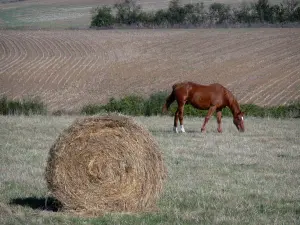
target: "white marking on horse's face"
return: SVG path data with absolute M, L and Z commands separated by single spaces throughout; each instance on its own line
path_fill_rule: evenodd
M 242 115 L 241 120 L 244 121 L 244 117 Z

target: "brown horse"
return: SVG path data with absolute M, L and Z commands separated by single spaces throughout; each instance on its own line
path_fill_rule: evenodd
M 191 82 L 185 82 L 183 83 L 178 83 L 173 85 L 173 90 L 166 100 L 166 102 L 163 107 L 163 114 L 167 111 L 172 103 L 176 100 L 178 104 L 178 107 L 174 119 L 174 132 L 178 133 L 177 125 L 179 118 L 181 132 L 185 132 L 183 125 L 183 121 L 184 105 L 189 104 L 198 109 L 205 110 L 209 110 L 201 129 L 201 133 L 205 131 L 205 127 L 215 110 L 217 113 L 218 132 L 222 132 L 221 122 L 222 114 L 222 109 L 228 106 L 233 115 L 233 122 L 237 128 L 240 132 L 244 132 L 244 113 L 240 109 L 239 105 L 236 99 L 230 91 L 221 85 L 216 83 L 207 86 L 198 84 Z

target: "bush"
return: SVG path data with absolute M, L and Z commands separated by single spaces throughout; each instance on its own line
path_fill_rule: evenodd
M 249 25 L 256 22 L 256 13 L 254 10 L 254 6 L 246 2 L 242 2 L 238 8 L 234 8 L 233 11 L 233 17 L 235 22 L 241 23 L 245 23 Z
M 93 10 L 92 14 L 93 14 L 91 23 L 91 27 L 111 27 L 115 22 L 114 16 L 110 13 L 112 13 L 112 9 L 109 7 L 105 6 L 103 7 L 99 7 L 94 10 Z
M 186 14 L 186 10 L 182 7 L 180 5 L 180 1 L 178 0 L 171 0 L 169 4 L 168 13 L 167 12 L 168 23 L 172 24 L 170 25 L 179 24 L 183 24 L 185 20 Z
M 166 92 L 159 92 L 151 95 L 147 99 L 137 96 L 133 95 L 122 98 L 118 100 L 112 97 L 107 104 L 103 105 L 89 105 L 82 108 L 81 113 L 90 115 L 99 113 L 104 112 L 116 112 L 128 115 L 137 116 L 142 116 L 162 115 L 162 107 L 165 103 L 167 96 L 170 94 Z M 263 117 L 286 118 L 300 118 L 300 102 L 285 106 L 262 107 L 252 104 L 241 104 L 241 111 L 246 112 L 246 116 Z M 190 105 L 185 105 L 184 114 L 186 116 L 200 116 L 205 117 L 207 114 L 207 110 L 199 110 Z M 175 100 L 169 110 L 168 115 L 173 116 L 177 109 L 177 104 Z M 227 107 L 222 110 L 222 115 L 232 117 L 232 113 L 228 107 Z
M 144 99 L 141 97 L 133 95 L 122 98 L 123 99 L 117 100 L 113 98 L 111 98 L 108 104 L 104 106 L 105 111 L 110 112 L 117 112 L 129 115 L 138 116 L 143 115 L 144 103 Z
M 23 115 L 42 114 L 46 114 L 47 112 L 46 106 L 41 102 L 39 98 L 28 99 L 18 100 L 8 100 L 6 96 L 3 96 L 0 100 L 0 114 L 3 115 Z
M 220 3 L 214 3 L 210 5 L 209 9 L 209 13 L 210 19 L 213 24 L 216 22 L 217 24 L 221 24 L 225 22 L 228 22 L 230 17 L 230 7 L 231 6 Z
M 117 23 L 122 24 L 126 24 L 128 25 L 140 23 L 142 18 L 145 19 L 145 14 L 142 13 L 141 8 L 139 5 L 137 5 L 135 1 L 131 0 L 125 0 L 124 2 L 115 4 L 114 7 L 116 10 L 116 17 L 115 19 Z
M 157 92 L 159 93 L 152 94 L 149 98 L 145 100 L 144 105 L 144 115 L 147 116 L 156 115 L 160 115 L 162 110 L 162 106 L 163 106 L 168 95 L 168 93 L 166 92 Z
M 212 24 L 225 24 L 246 23 L 249 25 L 253 23 L 266 23 L 300 22 L 300 11 L 299 0 L 283 0 L 284 3 L 271 5 L 268 0 L 258 0 L 253 3 L 248 3 L 244 2 L 240 3 L 239 7 L 231 9 L 231 6 L 221 3 L 212 3 L 208 8 L 208 12 L 205 10 L 204 3 L 190 3 L 183 5 L 180 4 L 180 0 L 170 0 L 168 9 L 162 9 L 151 12 L 143 12 L 141 6 L 137 5 L 134 0 L 124 0 L 124 2 L 116 3 L 113 8 L 115 11 L 115 15 L 111 14 L 111 8 L 107 7 L 97 8 L 92 19 L 91 26 L 104 27 L 109 27 L 115 24 L 128 25 L 134 24 L 151 27 L 155 26 L 164 27 L 179 25 L 192 25 L 197 26 L 206 24 L 208 20 Z

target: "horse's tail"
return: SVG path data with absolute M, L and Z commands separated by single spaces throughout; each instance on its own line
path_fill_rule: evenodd
M 165 113 L 167 112 L 170 106 L 175 100 L 175 95 L 174 91 L 175 93 L 175 89 L 177 85 L 178 84 L 174 84 L 172 87 L 172 91 L 170 95 L 168 96 L 164 105 L 163 104 L 162 112 Z

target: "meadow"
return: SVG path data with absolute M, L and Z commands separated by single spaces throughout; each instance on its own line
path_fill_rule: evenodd
M 176 134 L 172 133 L 173 118 L 168 116 L 134 117 L 137 121 L 147 128 L 154 136 L 160 147 L 169 173 L 164 186 L 164 190 L 158 205 L 158 212 L 133 214 L 115 213 L 96 218 L 82 217 L 65 212 L 57 211 L 52 207 L 44 177 L 45 167 L 49 149 L 60 133 L 74 121 L 76 117 L 64 116 L 59 117 L 45 116 L 0 116 L 0 224 L 7 224 L 232 224 L 300 224 L 300 218 L 300 172 L 300 138 L 300 119 L 246 118 L 245 124 L 246 128 L 246 133 L 239 133 L 234 126 L 231 118 L 223 118 L 224 133 L 220 134 L 216 132 L 216 119 L 212 117 L 207 128 L 207 133 L 200 133 L 200 127 L 204 118 L 189 117 L 185 118 L 185 126 L 187 133 Z M 47 203 L 48 209 L 44 209 Z

